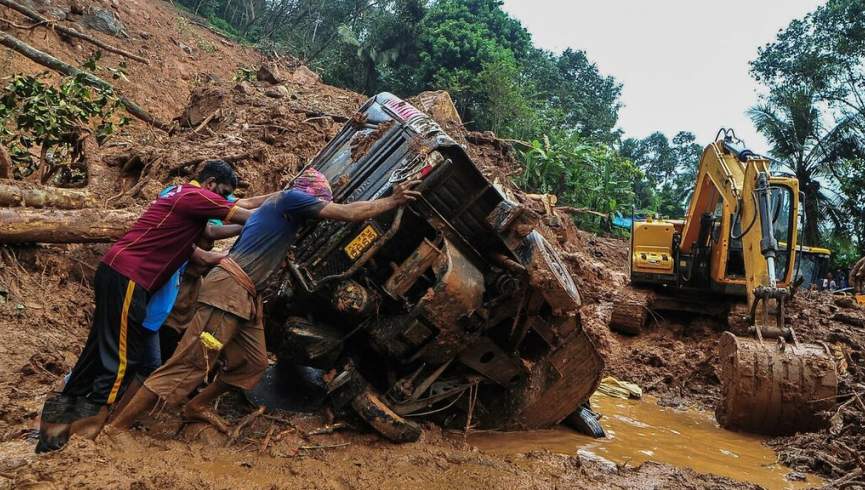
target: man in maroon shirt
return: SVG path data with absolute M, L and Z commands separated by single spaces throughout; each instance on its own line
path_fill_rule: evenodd
M 237 178 L 232 168 L 223 160 L 207 161 L 196 180 L 176 187 L 153 202 L 127 233 L 112 246 L 102 259 L 94 278 L 95 308 L 90 333 L 80 356 L 61 392 L 50 393 L 43 408 L 37 453 L 61 448 L 73 433 L 95 438 L 107 418 L 109 406 L 115 403 L 143 358 L 143 322 L 149 295 L 161 287 L 182 264 L 190 258 L 195 244 L 205 231 L 209 218 L 242 224 L 269 195 L 229 202 L 223 196 L 229 195 L 237 185 Z

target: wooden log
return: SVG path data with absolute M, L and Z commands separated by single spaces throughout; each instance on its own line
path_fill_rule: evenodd
M 87 192 L 26 183 L 22 182 L 8 183 L 0 183 L 0 206 L 21 207 L 33 207 L 37 208 L 50 207 L 61 209 L 78 209 L 93 206 L 96 200 Z
M 0 209 L 0 243 L 80 243 L 109 242 L 121 237 L 138 218 L 138 213 L 125 210 L 101 209 L 85 209 L 72 211 L 47 209 L 46 210 L 24 209 Z
M 861 318 L 855 315 L 839 312 L 833 315 L 830 319 L 849 325 L 857 327 L 865 327 L 865 318 Z
M 114 53 L 145 64 L 149 64 L 148 60 L 122 49 L 107 44 L 96 38 L 56 23 L 56 22 L 41 15 L 37 12 L 30 9 L 12 0 L 0 0 L 0 4 L 12 9 L 22 14 L 36 22 L 33 27 L 43 25 L 50 29 L 66 35 L 87 41 L 106 51 Z
M 626 335 L 638 335 L 643 331 L 654 296 L 651 292 L 635 290 L 626 290 L 619 294 L 613 302 L 613 308 L 609 326 L 611 330 Z
M 92 74 L 80 70 L 48 54 L 38 50 L 15 37 L 0 31 L 0 44 L 11 49 L 41 65 L 65 75 L 70 76 L 83 75 L 85 83 L 97 87 L 114 91 L 121 103 L 131 115 L 157 128 L 169 131 L 170 125 L 160 121 L 129 99 L 117 93 L 113 86 Z

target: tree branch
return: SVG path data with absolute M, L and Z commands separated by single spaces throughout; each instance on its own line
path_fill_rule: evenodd
M 17 28 L 32 29 L 40 25 L 48 25 L 52 29 L 69 36 L 81 39 L 91 43 L 105 50 L 131 59 L 145 64 L 149 64 L 148 60 L 142 57 L 116 47 L 107 44 L 98 39 L 78 31 L 74 29 L 63 26 L 12 0 L 0 0 L 0 4 L 12 9 L 28 17 L 37 23 L 32 26 L 20 27 L 14 24 L 11 25 Z
M 97 87 L 110 90 L 116 92 L 113 86 L 96 76 L 78 69 L 48 54 L 38 50 L 11 35 L 0 32 L 0 44 L 13 50 L 41 65 L 68 76 L 83 76 L 85 83 Z M 169 125 L 155 118 L 131 100 L 118 94 L 118 99 L 130 114 L 143 121 L 153 126 L 166 131 L 170 129 Z M 0 0 L 1 3 L 9 0 Z

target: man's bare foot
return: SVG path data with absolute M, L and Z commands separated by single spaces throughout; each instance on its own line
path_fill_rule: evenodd
M 133 435 L 126 430 L 118 428 L 109 424 L 104 426 L 97 438 L 96 441 L 101 444 L 107 444 L 115 448 L 128 450 L 138 448 L 139 444 Z
M 69 427 L 69 435 L 75 434 L 93 440 L 101 431 L 108 417 L 108 406 L 102 405 L 95 414 L 81 418 L 71 423 Z
M 216 429 L 225 434 L 229 434 L 229 427 L 228 423 L 209 407 L 203 407 L 195 405 L 190 402 L 185 405 L 182 411 L 183 417 L 188 420 L 204 422 L 213 425 Z

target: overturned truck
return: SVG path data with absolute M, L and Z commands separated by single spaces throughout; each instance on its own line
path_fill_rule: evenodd
M 429 117 L 398 97 L 384 92 L 369 100 L 310 164 L 329 177 L 336 202 L 346 203 L 386 196 L 398 182 L 418 179 L 421 198 L 409 205 L 361 223 L 314 221 L 299 230 L 292 254 L 269 303 L 268 345 L 281 362 L 327 370 L 327 394 L 335 409 L 351 408 L 376 430 L 393 441 L 413 441 L 421 435 L 416 416 L 438 416 L 440 422 L 462 425 L 475 421 L 486 427 L 535 428 L 556 424 L 575 413 L 596 388 L 603 370 L 603 361 L 579 323 L 579 291 L 556 252 L 537 230 L 537 215 L 507 198 L 504 192 L 485 178 L 463 149 Z

